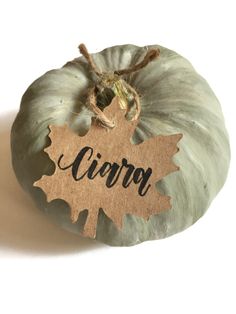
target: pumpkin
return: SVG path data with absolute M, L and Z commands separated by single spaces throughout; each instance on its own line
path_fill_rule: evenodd
M 183 137 L 179 144 L 180 151 L 174 157 L 174 161 L 181 169 L 165 177 L 156 184 L 157 189 L 162 193 L 171 196 L 172 208 L 150 217 L 148 221 L 136 216 L 128 214 L 124 216 L 122 230 L 117 229 L 113 222 L 100 210 L 98 221 L 96 239 L 110 245 L 121 246 L 130 246 L 148 240 L 164 238 L 181 231 L 193 224 L 204 214 L 211 202 L 225 182 L 230 160 L 230 150 L 228 137 L 220 104 L 207 82 L 195 70 L 190 62 L 175 52 L 157 45 L 143 47 L 131 45 L 122 45 L 108 48 L 100 52 L 91 55 L 96 66 L 103 71 L 112 72 L 118 69 L 128 68 L 143 59 L 148 49 L 159 48 L 161 56 L 139 71 L 128 74 L 124 78 L 141 96 L 141 110 L 140 119 L 131 141 L 136 144 L 156 135 L 166 135 L 182 133 Z M 54 165 L 44 150 L 50 143 L 48 125 L 68 125 L 80 135 L 84 135 L 89 129 L 93 113 L 84 105 L 86 92 L 93 84 L 95 77 L 84 57 L 80 57 L 62 66 L 62 68 L 49 71 L 32 83 L 23 95 L 19 111 L 12 127 L 11 136 L 12 162 L 14 170 L 20 184 L 33 198 L 37 206 L 47 214 L 55 222 L 71 232 L 80 233 L 86 219 L 86 211 L 82 212 L 77 222 L 73 224 L 70 219 L 70 210 L 68 205 L 65 201 L 58 199 L 48 203 L 42 190 L 33 186 L 33 183 L 41 178 L 43 174 L 51 175 L 54 171 Z M 108 93 L 103 100 L 103 106 L 108 105 L 112 96 Z

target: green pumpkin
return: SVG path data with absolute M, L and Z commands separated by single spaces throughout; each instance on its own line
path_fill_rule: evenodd
M 171 196 L 172 208 L 159 214 L 151 216 L 148 221 L 138 217 L 128 214 L 124 216 L 122 229 L 118 230 L 114 224 L 101 210 L 99 215 L 96 239 L 110 245 L 125 246 L 133 245 L 148 240 L 164 238 L 181 231 L 193 224 L 204 214 L 211 202 L 225 182 L 230 160 L 230 150 L 228 137 L 220 105 L 216 97 L 206 81 L 200 76 L 186 59 L 171 50 L 158 46 L 139 47 L 132 45 L 122 45 L 109 48 L 92 55 L 94 61 L 98 68 L 107 72 L 130 67 L 142 59 L 148 48 L 160 48 L 160 56 L 157 60 L 153 61 L 140 71 L 127 75 L 125 79 L 141 96 L 141 111 L 140 120 L 132 139 L 134 144 L 156 135 L 166 135 L 182 133 L 183 137 L 179 144 L 180 151 L 174 157 L 174 162 L 180 167 L 180 171 L 175 172 L 167 176 L 156 184 L 159 191 L 164 194 Z M 66 123 L 76 132 L 80 135 L 84 135 L 89 129 L 93 113 L 84 105 L 85 101 L 86 90 L 93 84 L 94 76 L 83 56 L 68 63 L 60 69 L 52 70 L 46 73 L 34 82 L 27 90 L 23 96 L 19 112 L 12 127 L 11 137 L 12 161 L 15 173 L 22 187 L 31 195 L 38 207 L 42 210 L 54 221 L 69 231 L 80 234 L 86 219 L 86 210 L 81 214 L 77 223 L 73 224 L 70 219 L 70 210 L 66 202 L 60 199 L 47 203 L 45 195 L 41 189 L 33 187 L 33 183 L 41 178 L 43 174 L 51 175 L 54 171 L 54 164 L 43 150 L 50 144 L 48 136 L 49 132 L 48 125 L 62 125 Z M 78 116 L 74 112 L 79 112 Z

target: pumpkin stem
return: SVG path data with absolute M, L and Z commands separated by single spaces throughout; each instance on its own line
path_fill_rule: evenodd
M 133 97 L 135 106 L 136 112 L 132 119 L 133 120 L 137 120 L 141 112 L 141 109 L 140 98 L 138 94 L 134 88 L 124 80 L 122 80 L 122 82 L 124 86 Z M 127 112 L 128 110 L 127 114 L 131 109 L 133 107 L 127 107 Z
M 151 62 L 159 57 L 161 51 L 157 48 L 153 48 L 148 50 L 142 61 L 126 69 L 117 70 L 112 73 L 102 72 L 98 69 L 87 49 L 84 44 L 80 44 L 79 47 L 80 52 L 86 59 L 91 68 L 94 72 L 99 78 L 98 82 L 94 87 L 90 88 L 88 92 L 86 104 L 95 114 L 100 123 L 103 127 L 112 128 L 114 127 L 114 123 L 108 119 L 102 111 L 98 106 L 98 99 L 103 98 L 108 90 L 112 92 L 114 96 L 118 96 L 121 108 L 126 109 L 128 114 L 134 105 L 136 112 L 132 119 L 133 120 L 137 120 L 139 116 L 141 111 L 141 107 L 140 100 L 139 96 L 135 89 L 122 78 L 119 76 L 130 74 L 139 70 L 147 66 Z

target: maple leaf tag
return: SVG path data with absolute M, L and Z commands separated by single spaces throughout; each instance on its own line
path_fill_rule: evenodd
M 177 144 L 182 137 L 182 133 L 166 136 L 161 135 L 150 138 L 139 144 L 133 145 L 130 140 L 138 122 L 134 121 L 127 121 L 124 116 L 124 110 L 120 109 L 116 97 L 110 106 L 106 107 L 104 112 L 109 118 L 114 119 L 115 125 L 114 129 L 108 131 L 96 123 L 92 123 L 91 128 L 85 136 L 78 136 L 66 125 L 61 126 L 49 125 L 51 145 L 44 150 L 55 164 L 55 171 L 52 176 L 44 175 L 33 184 L 44 191 L 49 202 L 55 199 L 62 199 L 67 202 L 71 210 L 71 219 L 73 223 L 77 222 L 80 213 L 84 210 L 88 210 L 88 214 L 82 235 L 94 238 L 96 234 L 98 215 L 100 208 L 113 221 L 118 228 L 122 228 L 123 218 L 125 214 L 137 215 L 147 220 L 150 216 L 171 208 L 170 197 L 159 193 L 155 187 L 155 183 L 170 173 L 180 169 L 172 161 L 173 155 L 178 151 Z

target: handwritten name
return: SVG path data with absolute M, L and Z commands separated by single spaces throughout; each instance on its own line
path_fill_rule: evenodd
M 119 179 L 123 176 L 122 183 L 123 188 L 127 188 L 133 183 L 138 185 L 138 194 L 141 196 L 145 196 L 151 186 L 148 182 L 150 177 L 152 173 L 152 169 L 148 167 L 145 171 L 143 168 L 135 168 L 135 166 L 128 162 L 126 158 L 122 158 L 120 166 L 117 162 L 109 163 L 111 162 L 106 161 L 99 165 L 99 161 L 102 157 L 100 153 L 97 153 L 94 159 L 94 148 L 86 146 L 81 149 L 72 163 L 68 165 L 62 165 L 62 162 L 64 155 L 60 155 L 57 163 L 58 167 L 62 170 L 66 170 L 71 168 L 72 176 L 75 181 L 79 181 L 87 177 L 88 179 L 92 180 L 99 176 L 106 178 L 105 184 L 107 188 L 111 188 L 117 183 Z M 80 169 L 85 167 L 86 161 L 91 161 L 91 163 L 86 167 L 87 169 L 81 173 Z

